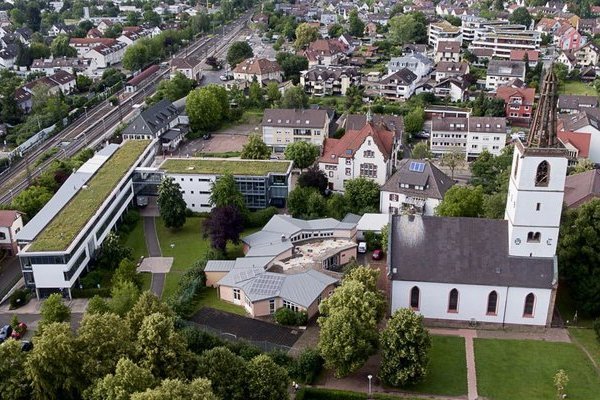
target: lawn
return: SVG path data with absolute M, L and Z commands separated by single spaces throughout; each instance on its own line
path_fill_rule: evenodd
M 243 175 L 262 176 L 268 173 L 286 173 L 290 166 L 291 161 L 251 160 L 229 160 L 195 159 L 168 159 L 162 163 L 161 168 L 169 173 L 182 174 L 222 174 L 228 172 L 234 175 Z
M 133 249 L 132 256 L 134 260 L 139 261 L 142 256 L 147 258 L 148 254 L 146 245 L 143 227 L 143 220 L 141 217 L 131 232 L 124 234 L 120 233 L 122 244 Z
M 573 340 L 577 344 L 583 346 L 594 360 L 598 366 L 600 364 L 600 341 L 597 339 L 596 334 L 593 329 L 583 328 L 574 328 L 572 327 L 567 330 L 569 330 L 569 334 Z
M 432 346 L 430 354 L 430 367 L 429 374 L 423 383 L 402 389 L 412 392 L 452 396 L 459 396 L 467 394 L 467 374 L 465 348 L 464 338 L 449 336 L 432 336 Z
M 582 95 L 587 95 L 596 96 L 597 94 L 595 88 L 591 85 L 583 82 L 577 81 L 566 81 L 559 86 L 559 91 L 561 94 Z
M 147 147 L 150 142 L 146 140 L 127 141 L 103 164 L 87 183 L 63 208 L 42 231 L 35 239 L 28 251 L 60 251 L 65 250 L 93 216 L 115 187 Z
M 208 307 L 244 316 L 246 315 L 245 309 L 241 306 L 236 305 L 228 302 L 223 301 L 218 298 L 217 289 L 208 287 L 203 289 L 198 300 L 197 305 L 197 309 Z
M 570 380 L 566 390 L 569 399 L 596 399 L 600 390 L 600 379 L 586 355 L 574 344 L 526 340 L 507 340 L 475 339 L 475 349 L 479 395 L 494 400 L 544 400 L 555 398 L 556 394 L 553 384 L 553 378 L 558 369 L 564 369 L 567 373 Z

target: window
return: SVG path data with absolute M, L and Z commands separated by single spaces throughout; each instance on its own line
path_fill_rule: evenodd
M 329 177 L 333 177 L 334 175 L 333 171 L 329 171 L 328 175 L 329 173 Z
M 497 302 L 498 296 L 496 291 L 491 291 L 488 296 L 487 311 L 487 315 L 496 315 L 497 311 Z
M 523 317 L 533 317 L 535 298 L 535 297 L 533 293 L 529 293 L 526 297 L 525 300 Z
M 541 207 L 541 203 L 538 202 L 536 205 L 536 211 L 540 211 Z
M 390 194 L 389 196 L 389 200 L 392 201 L 397 201 L 395 202 L 399 201 L 399 195 L 397 194 Z
M 539 243 L 541 240 L 541 233 L 539 232 L 528 232 L 527 238 L 527 242 L 532 243 Z
M 540 187 L 547 187 L 549 183 L 549 178 L 550 166 L 548 162 L 547 161 L 543 161 L 538 165 L 535 180 L 535 186 Z
M 233 292 L 234 300 L 240 300 L 241 298 L 240 293 L 240 289 L 234 289 Z
M 458 304 L 459 294 L 457 289 L 452 289 L 449 295 L 448 312 L 453 313 L 457 313 L 458 311 Z
M 519 158 L 521 157 L 517 157 L 516 159 L 514 172 L 513 176 L 516 178 L 519 166 Z
M 365 152 L 364 150 L 363 156 L 366 158 L 374 158 L 375 153 L 373 152 L 375 151 L 370 150 L 366 150 Z
M 348 158 L 346 160 L 346 165 L 351 165 L 351 160 L 352 159 Z
M 419 305 L 420 291 L 418 287 L 415 286 L 411 289 L 410 294 L 410 306 L 413 310 L 417 310 L 419 309 Z
M 348 176 L 352 175 L 351 174 L 351 168 L 346 168 L 345 170 L 345 174 Z
M 4 232 L 0 232 L 0 240 L 5 240 L 6 238 L 6 234 Z
M 360 165 L 360 176 L 375 178 L 377 177 L 377 165 L 369 163 L 364 163 Z
M 300 308 L 296 305 L 293 303 L 286 300 L 283 300 L 283 305 L 284 307 L 292 310 L 296 312 L 299 312 L 300 310 Z

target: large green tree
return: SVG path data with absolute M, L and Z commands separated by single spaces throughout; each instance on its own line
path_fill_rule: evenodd
M 441 158 L 441 165 L 450 169 L 451 173 L 451 179 L 454 180 L 454 175 L 456 168 L 459 168 L 466 164 L 465 155 L 460 151 L 449 151 L 451 152 L 444 153 Z
M 506 192 L 508 187 L 508 175 L 512 166 L 513 152 L 513 146 L 506 146 L 501 152 L 500 156 L 494 156 L 485 149 L 471 165 L 471 170 L 472 174 L 471 183 L 475 186 L 481 186 L 486 194 L 491 194 L 499 192 Z
M 170 80 L 163 80 L 159 83 L 156 95 L 151 98 L 158 100 L 165 98 L 171 101 L 175 101 L 184 97 L 187 96 L 194 87 L 195 83 L 193 79 L 189 79 L 179 71 Z
M 423 128 L 425 119 L 425 113 L 423 107 L 416 107 L 406 115 L 404 119 L 405 131 L 412 134 L 420 132 Z
M 423 141 L 418 143 L 413 147 L 413 148 L 411 152 L 411 158 L 416 159 L 429 159 L 433 158 L 433 154 L 429 149 L 428 143 Z
M 288 109 L 303 109 L 308 107 L 308 96 L 305 92 L 303 86 L 295 86 L 286 90 L 283 95 L 281 102 L 281 107 Z
M 218 128 L 228 114 L 228 109 L 224 109 L 224 102 L 228 101 L 226 92 L 222 99 L 221 93 L 208 87 L 204 87 L 195 90 L 189 93 L 186 102 L 186 109 L 190 122 L 190 126 L 192 130 L 201 132 L 213 130 Z
M 356 9 L 354 9 L 349 13 L 348 26 L 349 26 L 348 33 L 355 37 L 362 37 L 364 33 L 365 25 L 363 21 L 360 18 Z
M 361 215 L 368 212 L 375 213 L 379 211 L 379 185 L 374 181 L 370 179 L 362 177 L 357 178 L 346 181 L 344 197 L 346 201 L 347 211 L 353 213 Z
M 234 176 L 230 173 L 225 173 L 218 178 L 211 186 L 211 192 L 209 200 L 211 205 L 218 207 L 222 207 L 231 205 L 236 207 L 241 211 L 246 209 L 244 197 L 237 187 Z
M 406 14 L 395 16 L 389 20 L 388 24 L 389 28 L 389 36 L 396 44 L 417 43 L 425 43 L 427 36 L 427 23 L 423 13 L 409 13 L 411 14 Z
M 34 217 L 52 197 L 54 195 L 47 188 L 34 185 L 24 190 L 15 197 L 12 202 L 12 208 L 16 209 L 26 214 L 27 218 L 30 219 Z
M 410 309 L 400 308 L 392 316 L 380 336 L 380 346 L 382 354 L 382 361 L 379 376 L 384 383 L 391 386 L 399 387 L 420 382 L 427 375 L 431 340 L 430 335 L 423 325 L 423 316 L 417 314 Z
M 529 12 L 526 7 L 518 7 L 520 8 L 515 9 L 511 15 L 509 17 L 509 21 L 513 24 L 517 24 L 524 25 L 528 28 L 531 24 L 532 18 Z
M 127 314 L 126 318 L 130 332 L 134 334 L 139 331 L 144 319 L 148 316 L 155 313 L 159 313 L 170 317 L 174 317 L 172 310 L 155 295 L 149 291 L 144 291 L 137 300 L 135 304 Z
M 247 383 L 248 395 L 247 400 L 284 400 L 289 399 L 288 391 L 289 379 L 287 372 L 284 368 L 279 366 L 266 354 L 262 354 L 255 357 L 247 363 L 247 369 L 248 379 Z
M 83 393 L 86 400 L 129 400 L 131 395 L 137 392 L 142 392 L 155 385 L 155 379 L 149 370 L 138 366 L 134 362 L 127 358 L 122 358 L 118 361 L 114 374 L 108 374 L 98 380 Z
M 244 60 L 253 57 L 253 51 L 251 46 L 247 42 L 241 41 L 236 42 L 232 43 L 227 53 L 227 62 L 234 68 L 238 64 Z
M 296 39 L 294 43 L 294 47 L 298 50 L 305 47 L 312 42 L 318 39 L 319 35 L 318 28 L 307 23 L 302 23 L 296 28 L 295 33 Z
M 171 178 L 165 178 L 160 184 L 158 190 L 158 200 L 157 202 L 160 210 L 160 214 L 166 227 L 173 229 L 179 229 L 185 224 L 186 218 L 186 209 L 187 207 L 182 195 L 180 185 Z
M 303 56 L 285 52 L 279 52 L 276 57 L 276 59 L 283 71 L 286 79 L 291 80 L 295 84 L 299 83 L 300 77 L 300 72 L 308 69 L 308 59 Z
M 284 152 L 286 159 L 294 161 L 294 166 L 302 170 L 309 167 L 314 164 L 316 160 L 320 153 L 319 147 L 311 143 L 303 141 L 300 141 L 289 144 L 286 148 Z
M 243 159 L 264 160 L 269 158 L 271 154 L 271 151 L 262 139 L 262 136 L 259 134 L 250 134 L 248 141 L 243 147 L 240 156 Z
M 62 295 L 58 293 L 54 293 L 49 296 L 42 304 L 40 310 L 40 325 L 45 325 L 50 323 L 65 322 L 69 322 L 71 315 L 71 310 L 63 301 Z
M 118 267 L 118 266 L 122 260 L 131 258 L 132 249 L 124 245 L 120 239 L 119 235 L 111 231 L 106 237 L 102 243 L 97 255 L 96 261 L 96 265 L 102 268 L 110 269 L 112 270 Z
M 246 384 L 247 380 L 246 361 L 241 357 L 233 353 L 225 347 L 217 347 L 203 353 L 199 360 L 199 372 L 201 376 L 210 380 L 213 392 L 221 399 L 242 400 L 246 400 Z
M 130 71 L 135 71 L 140 70 L 143 66 L 147 64 L 150 59 L 148 48 L 142 43 L 137 43 L 127 47 L 122 60 L 122 64 L 124 68 Z
M 22 351 L 22 345 L 20 341 L 9 339 L 0 346 L 0 375 L 3 379 L 0 379 L 0 392 L 7 398 L 18 400 L 25 400 L 31 398 L 31 393 L 30 382 L 27 376 L 23 371 L 28 353 Z
M 119 281 L 111 288 L 111 298 L 108 304 L 111 311 L 120 316 L 123 316 L 129 312 L 136 303 L 139 297 L 140 293 L 139 289 L 133 281 Z
M 455 185 L 447 191 L 442 202 L 436 207 L 436 214 L 440 216 L 451 217 L 481 217 L 483 214 L 484 193 L 481 187 L 475 187 Z
M 77 50 L 69 45 L 69 39 L 68 35 L 60 34 L 51 41 L 50 50 L 53 56 L 57 58 L 60 57 L 75 57 L 77 54 Z
M 592 317 L 600 317 L 600 200 L 596 199 L 575 209 L 567 210 L 563 217 L 557 251 L 559 259 L 560 273 L 569 286 L 571 294 L 579 310 Z
M 218 400 L 218 398 L 213 394 L 208 380 L 203 378 L 198 378 L 188 383 L 178 379 L 166 379 L 162 381 L 160 385 L 152 389 L 147 389 L 145 392 L 133 394 L 130 400 L 158 400 L 175 399 L 198 400 Z

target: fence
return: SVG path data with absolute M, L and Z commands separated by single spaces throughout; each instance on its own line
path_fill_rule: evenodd
M 247 343 L 256 346 L 264 352 L 269 352 L 277 350 L 283 351 L 287 353 L 291 356 L 298 356 L 298 349 L 291 347 L 266 341 L 250 340 L 236 335 L 232 333 L 226 332 L 216 328 L 194 322 L 189 320 L 184 322 L 189 326 L 192 326 L 196 328 L 219 337 L 220 338 L 229 341 L 238 341 Z

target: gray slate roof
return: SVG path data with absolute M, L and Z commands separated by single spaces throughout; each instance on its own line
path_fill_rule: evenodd
M 392 218 L 392 234 L 390 258 L 391 274 L 393 280 L 500 286 L 511 286 L 533 288 L 552 288 L 554 280 L 555 260 L 550 258 L 518 257 L 508 255 L 508 221 L 477 218 L 457 218 L 397 215 Z
M 397 170 L 382 187 L 381 191 L 403 194 L 410 196 L 432 198 L 442 200 L 445 194 L 454 184 L 451 178 L 438 169 L 432 162 L 424 160 L 403 159 L 399 163 Z M 425 164 L 424 172 L 410 171 L 410 162 L 420 162 Z M 421 186 L 426 189 L 421 190 L 400 187 L 400 183 L 415 186 Z
M 179 115 L 178 111 L 168 99 L 162 99 L 157 103 L 142 112 L 127 126 L 123 132 L 123 134 L 152 134 L 155 138 L 157 133 L 168 126 Z
M 592 107 L 598 107 L 599 103 L 597 96 L 573 95 L 569 95 L 561 94 L 558 98 L 558 108 L 566 110 L 576 110 L 581 108 Z
M 490 60 L 488 65 L 487 74 L 490 75 L 500 76 L 517 77 L 524 77 L 525 72 L 526 68 L 525 62 L 521 61 L 494 60 Z

